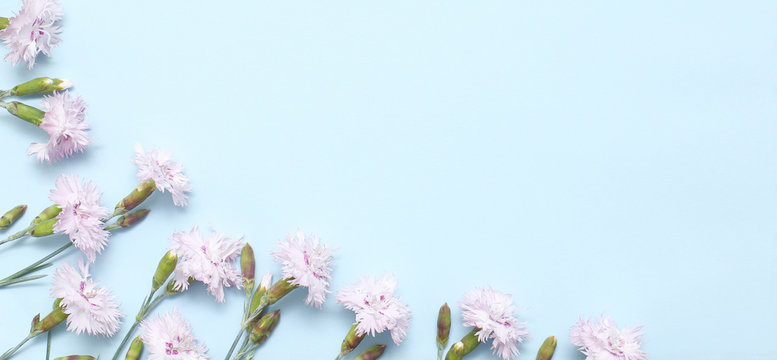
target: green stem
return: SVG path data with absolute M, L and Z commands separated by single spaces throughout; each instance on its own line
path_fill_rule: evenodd
M 140 322 L 140 320 L 136 320 L 133 324 L 128 332 L 123 339 L 115 353 L 112 359 L 117 360 L 119 357 L 122 350 L 129 340 L 135 329 L 136 329 Z
M 244 332 L 244 329 L 241 325 L 241 327 L 230 348 L 225 358 L 225 360 L 230 360 L 230 358 Z
M 14 284 L 29 281 L 36 280 L 48 276 L 44 274 L 40 274 L 42 275 L 36 275 L 7 280 L 0 281 L 0 287 L 3 287 Z
M 153 300 L 149 301 L 152 297 L 155 292 L 156 291 L 152 291 L 146 299 L 140 309 L 136 317 L 136 319 L 129 331 L 125 336 L 116 351 L 112 359 L 117 360 L 119 357 L 122 350 L 129 340 L 137 327 L 140 323 L 153 308 L 166 297 L 170 295 L 169 293 L 163 292 L 156 296 Z
M 26 336 L 21 342 L 14 347 L 8 350 L 1 356 L 0 355 L 0 360 L 6 360 L 13 356 L 13 354 L 17 351 L 28 341 L 34 337 L 40 334 L 40 333 L 31 332 L 31 333 Z
M 46 358 L 44 359 L 48 360 L 50 359 L 51 345 L 51 331 L 47 332 L 47 343 L 46 354 Z
M 33 227 L 30 227 L 11 235 L 7 238 L 1 241 L 0 240 L 0 245 L 22 238 L 26 236 L 29 236 L 29 232 L 32 228 Z
M 68 243 L 44 257 L 30 265 L 19 271 L 1 280 L 0 281 L 0 288 L 12 284 L 8 282 L 42 268 L 41 265 L 42 264 L 65 250 L 74 244 L 68 241 Z

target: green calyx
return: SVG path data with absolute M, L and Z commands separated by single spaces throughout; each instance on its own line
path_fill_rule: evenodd
M 141 209 L 128 214 L 123 215 L 118 219 L 114 225 L 109 226 L 111 229 L 116 228 L 126 228 L 131 226 L 139 222 L 145 218 L 149 214 L 150 210 L 148 209 Z
M 460 341 L 456 343 L 451 347 L 446 355 L 445 360 L 460 360 L 466 355 L 473 351 L 479 344 L 479 342 L 476 333 L 481 329 L 474 328 L 471 332 L 464 336 Z
M 39 214 L 35 217 L 31 224 L 35 225 L 56 217 L 62 210 L 56 205 L 51 205 L 45 209 Z
M 264 343 L 277 325 L 280 319 L 280 309 L 273 312 L 265 315 L 259 320 L 259 321 L 255 323 L 251 330 L 250 337 L 251 342 L 260 345 Z
M 114 211 L 114 215 L 123 215 L 135 208 L 148 198 L 153 193 L 156 188 L 155 182 L 152 179 L 148 179 L 140 184 L 128 195 L 117 204 Z
M 366 334 L 359 335 L 357 329 L 358 323 L 355 323 L 349 330 L 344 339 L 341 345 L 341 349 L 339 357 L 341 358 L 354 350 L 361 343 L 364 338 Z
M 139 336 L 134 338 L 125 356 L 125 360 L 135 360 L 139 359 L 142 352 L 143 347 L 143 343 Z
M 44 77 L 39 77 L 13 87 L 10 93 L 11 95 L 20 96 L 48 94 L 58 91 L 62 91 L 69 88 L 73 85 L 69 80 L 63 79 Z
M 268 289 L 267 294 L 267 305 L 271 305 L 275 303 L 293 290 L 299 286 L 290 283 L 291 279 L 281 279 L 274 284 Z
M 386 346 L 385 344 L 378 344 L 369 348 L 358 355 L 354 360 L 374 360 L 378 358 L 385 352 Z
M 250 244 L 246 243 L 243 248 L 241 252 L 240 258 L 240 262 L 244 289 L 247 295 L 253 291 L 255 278 L 255 258 L 253 250 Z
M 0 219 L 0 230 L 8 228 L 11 225 L 23 215 L 27 208 L 27 205 L 18 205 L 4 214 Z
M 437 321 L 437 342 L 438 350 L 441 351 L 446 347 L 449 340 L 450 331 L 451 327 L 451 310 L 446 301 L 440 308 Z
M 157 290 L 164 284 L 175 269 L 178 259 L 177 255 L 171 250 L 165 254 L 159 262 L 158 266 L 153 276 L 152 281 L 152 290 L 155 291 Z
M 53 227 L 57 223 L 58 219 L 54 218 L 42 222 L 37 224 L 31 231 L 30 229 L 30 235 L 34 237 L 41 237 L 50 235 L 54 233 Z
M 60 306 L 61 297 L 54 302 L 53 311 L 41 320 L 33 324 L 33 329 L 30 334 L 37 333 L 44 333 L 51 330 L 65 320 L 69 315 L 63 312 Z
M 42 122 L 45 115 L 44 111 L 17 101 L 13 101 L 8 103 L 0 103 L 2 106 L 6 108 L 8 112 L 36 126 L 40 126 Z
M 536 360 L 550 360 L 554 354 L 557 343 L 557 340 L 555 336 L 548 336 L 543 343 L 540 348 L 537 355 Z
M 0 17 L 0 30 L 2 30 L 6 28 L 9 24 L 9 19 L 5 17 Z

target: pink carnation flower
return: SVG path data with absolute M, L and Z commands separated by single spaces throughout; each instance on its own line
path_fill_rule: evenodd
M 240 289 L 242 285 L 241 271 L 234 265 L 234 260 L 241 252 L 243 245 L 242 238 L 238 239 L 227 238 L 222 233 L 213 233 L 204 238 L 196 226 L 189 233 L 183 232 L 178 232 L 172 235 L 171 240 L 173 244 L 171 248 L 179 257 L 174 276 L 176 287 L 184 290 L 188 288 L 188 281 L 190 277 L 202 282 L 208 286 L 208 291 L 220 302 L 224 302 L 224 292 L 223 287 L 229 287 L 233 285 Z
M 282 264 L 282 275 L 290 284 L 307 288 L 309 292 L 305 303 L 320 308 L 325 301 L 331 279 L 331 268 L 334 250 L 321 243 L 317 236 L 307 236 L 299 230 L 295 235 L 289 234 L 284 241 L 278 243 L 279 250 L 272 253 L 275 258 L 275 261 Z
M 114 297 L 105 287 L 98 287 L 99 284 L 90 279 L 88 265 L 82 260 L 78 261 L 79 270 L 76 270 L 70 263 L 63 263 L 54 273 L 54 279 L 51 294 L 54 298 L 62 298 L 60 305 L 64 313 L 68 314 L 67 321 L 67 329 L 78 334 L 85 332 L 91 335 L 97 335 L 112 336 L 118 331 L 122 314 L 119 310 L 119 305 L 114 301 Z
M 32 143 L 27 150 L 28 155 L 35 155 L 38 161 L 51 163 L 70 156 L 75 153 L 83 151 L 90 143 L 88 135 L 89 126 L 85 120 L 86 112 L 86 104 L 80 96 L 70 97 L 68 90 L 48 96 L 44 96 L 41 106 L 46 113 L 39 127 L 49 134 L 49 139 L 47 143 Z
M 641 339 L 644 332 L 642 327 L 625 327 L 618 331 L 617 326 L 609 317 L 603 317 L 600 321 L 596 322 L 591 319 L 586 321 L 581 318 L 577 324 L 570 329 L 570 338 L 573 345 L 578 346 L 580 351 L 585 354 L 587 360 L 646 360 L 647 356 L 641 349 Z
M 136 144 L 135 149 L 136 155 L 133 161 L 138 168 L 137 177 L 141 183 L 150 179 L 154 181 L 158 190 L 164 192 L 170 192 L 176 206 L 186 206 L 188 196 L 187 193 L 191 191 L 191 186 L 189 183 L 189 178 L 183 174 L 184 169 L 180 163 L 172 161 L 171 153 L 167 150 L 161 149 L 145 152 L 141 145 Z
M 518 344 L 524 342 L 529 333 L 526 329 L 527 322 L 519 322 L 515 316 L 516 307 L 513 303 L 512 295 L 497 291 L 489 287 L 488 289 L 476 289 L 467 293 L 459 305 L 463 311 L 462 315 L 465 326 L 478 328 L 480 330 L 476 333 L 479 342 L 484 343 L 492 338 L 492 351 L 505 360 L 519 356 Z
M 0 32 L 0 39 L 9 51 L 5 58 L 6 61 L 10 60 L 14 66 L 18 63 L 23 61 L 28 63 L 28 68 L 32 69 L 35 63 L 36 57 L 39 53 L 50 55 L 50 50 L 59 43 L 61 30 L 56 24 L 61 18 L 62 8 L 58 0 L 23 0 L 22 8 L 16 16 L 10 18 L 8 26 Z
M 52 229 L 57 233 L 67 234 L 71 242 L 84 253 L 89 261 L 93 262 L 98 254 L 103 250 L 108 241 L 109 232 L 104 229 L 104 224 L 101 219 L 105 218 L 110 214 L 109 210 L 101 205 L 99 192 L 96 186 L 90 181 L 83 182 L 76 175 L 62 175 L 56 180 L 55 189 L 51 190 L 49 198 L 62 210 L 57 216 L 58 220 Z
M 199 343 L 192 333 L 189 323 L 182 316 L 175 307 L 172 312 L 154 316 L 141 322 L 140 329 L 141 333 L 140 337 L 149 353 L 148 360 L 168 360 L 172 359 L 191 360 L 205 360 L 210 358 L 207 354 L 208 348 L 204 345 Z
M 378 280 L 373 276 L 361 278 L 358 284 L 341 289 L 337 295 L 337 302 L 342 304 L 348 309 L 356 312 L 357 335 L 369 334 L 373 336 L 386 330 L 390 331 L 394 342 L 397 346 L 402 342 L 410 325 L 411 312 L 408 306 L 402 302 L 400 298 L 394 294 L 397 286 L 397 280 L 392 276 L 385 275 Z

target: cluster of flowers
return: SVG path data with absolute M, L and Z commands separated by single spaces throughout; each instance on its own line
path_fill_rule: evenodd
M 298 231 L 287 236 L 272 255 L 281 266 L 280 279 L 274 282 L 272 273 L 266 273 L 256 285 L 253 248 L 241 238 L 231 238 L 216 232 L 203 235 L 196 226 L 190 231 L 173 233 L 169 250 L 161 259 L 151 279 L 151 290 L 112 359 L 118 359 L 129 342 L 125 359 L 138 359 L 145 347 L 149 359 L 209 359 L 207 347 L 196 339 L 189 324 L 178 311 L 150 316 L 151 311 L 165 298 L 185 292 L 193 282 L 201 282 L 218 302 L 225 302 L 225 288 L 243 289 L 246 296 L 238 333 L 225 359 L 252 359 L 256 351 L 268 338 L 280 320 L 279 300 L 299 287 L 307 290 L 306 304 L 320 309 L 330 292 L 334 251 L 315 236 Z M 147 216 L 150 209 L 135 209 L 156 191 L 169 192 L 175 205 L 185 207 L 191 187 L 182 167 L 164 150 L 147 151 L 137 145 L 134 159 L 140 184 L 111 211 L 102 205 L 101 194 L 95 184 L 73 175 L 60 175 L 48 198 L 54 203 L 41 212 L 26 228 L 0 241 L 0 245 L 23 238 L 64 234 L 70 239 L 63 246 L 27 267 L 0 280 L 0 287 L 38 279 L 46 275 L 30 275 L 51 265 L 50 259 L 74 245 L 84 255 L 75 264 L 63 263 L 54 272 L 51 295 L 55 299 L 53 311 L 44 317 L 34 316 L 29 334 L 20 342 L 0 356 L 0 360 L 9 359 L 30 339 L 45 333 L 64 322 L 68 331 L 92 335 L 113 336 L 118 332 L 124 316 L 111 292 L 92 279 L 89 267 L 108 244 L 111 231 L 132 226 Z M 52 163 L 85 150 L 89 142 L 85 100 L 68 92 L 73 83 L 64 79 L 42 77 L 0 92 L 0 105 L 11 114 L 44 130 L 50 136 L 46 143 L 32 143 L 26 151 L 40 162 Z M 440 309 L 437 324 L 438 360 L 460 360 L 482 343 L 490 342 L 493 353 L 505 360 L 519 356 L 519 345 L 528 338 L 527 323 L 518 320 L 512 296 L 490 288 L 477 288 L 465 294 L 459 305 L 464 325 L 473 329 L 446 351 L 451 327 L 451 310 L 446 302 Z M 397 347 L 404 341 L 410 326 L 411 310 L 396 294 L 398 283 L 393 275 L 363 276 L 356 284 L 340 288 L 335 300 L 354 313 L 354 323 L 347 333 L 336 356 L 340 360 L 356 350 L 365 337 L 388 332 Z M 0 39 L 8 50 L 5 60 L 15 65 L 23 61 L 32 69 L 39 53 L 47 55 L 60 42 L 62 8 L 58 0 L 24 0 L 21 10 L 11 18 L 0 17 Z M 642 327 L 619 329 L 608 316 L 597 320 L 581 318 L 570 330 L 570 341 L 590 360 L 646 360 L 646 355 L 641 349 Z M 0 217 L 0 229 L 8 228 L 23 215 L 27 207 L 20 204 Z M 356 356 L 356 360 L 375 360 L 384 353 L 388 346 L 381 344 L 365 349 Z M 537 360 L 549 360 L 555 351 L 556 337 L 549 336 L 537 354 Z M 43 95 L 40 109 L 5 98 Z M 72 355 L 58 359 L 96 359 L 89 355 Z M 140 335 L 129 341 L 139 326 Z

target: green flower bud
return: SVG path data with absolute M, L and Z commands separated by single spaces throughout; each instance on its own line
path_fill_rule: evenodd
M 95 357 L 87 355 L 70 355 L 68 356 L 55 358 L 54 360 L 98 360 Z
M 374 360 L 380 357 L 384 352 L 386 348 L 386 344 L 379 344 L 371 347 L 359 354 L 354 360 Z
M 0 230 L 8 228 L 11 225 L 23 215 L 27 208 L 27 205 L 18 205 L 4 214 L 0 219 Z
M 34 107 L 21 103 L 17 101 L 13 101 L 8 103 L 4 103 L 3 105 L 7 110 L 10 113 L 26 121 L 31 123 L 36 126 L 40 126 L 45 115 L 45 112 Z
M 125 360 L 135 360 L 139 359 L 143 348 L 143 343 L 139 336 L 134 338 L 126 354 Z
M 34 225 L 38 224 L 47 220 L 55 218 L 62 210 L 56 204 L 48 207 L 35 217 L 31 224 Z
M 175 269 L 178 259 L 177 255 L 171 250 L 165 254 L 159 262 L 158 266 L 153 276 L 152 281 L 152 286 L 153 292 L 160 288 L 169 277 Z
M 358 323 L 355 323 L 350 329 L 346 335 L 342 343 L 340 355 L 339 354 L 338 359 L 343 357 L 354 350 L 362 341 L 366 334 L 357 335 L 357 327 Z
M 148 179 L 140 184 L 128 195 L 117 204 L 115 208 L 114 215 L 121 215 L 126 213 L 138 206 L 152 194 L 156 188 L 156 184 L 152 179 Z
M 254 286 L 255 270 L 255 259 L 253 250 L 249 243 L 246 243 L 243 248 L 241 252 L 240 260 L 242 276 L 243 280 L 243 284 L 246 294 L 250 294 L 253 290 Z
M 475 334 L 481 329 L 475 327 L 471 332 L 466 335 L 458 342 L 453 345 L 446 355 L 445 360 L 460 360 L 466 355 L 473 351 L 479 344 L 478 338 Z
M 451 311 L 446 301 L 440 308 L 437 321 L 437 345 L 440 352 L 444 350 L 447 345 L 449 338 L 451 326 Z
M 34 237 L 41 237 L 50 235 L 54 233 L 53 227 L 57 223 L 58 219 L 54 218 L 45 221 L 38 224 L 30 231 L 30 235 Z
M 0 17 L 0 30 L 2 30 L 6 28 L 9 24 L 9 19 L 5 17 Z
M 122 216 L 117 220 L 115 224 L 110 225 L 105 229 L 111 230 L 121 228 L 126 228 L 131 226 L 141 221 L 147 216 L 150 211 L 149 209 L 141 209 L 128 214 Z
M 550 360 L 554 353 L 557 344 L 557 340 L 555 336 L 548 336 L 543 343 L 540 348 L 537 355 L 536 360 Z
M 289 281 L 292 279 L 281 279 L 274 284 L 269 288 L 267 292 L 268 300 L 268 305 L 272 305 L 290 292 L 298 287 L 298 285 L 292 285 Z
M 263 277 L 256 291 L 253 296 L 251 301 L 249 314 L 252 314 L 260 305 L 265 294 L 267 290 L 271 285 L 272 279 L 272 273 L 266 273 Z
M 280 309 L 273 312 L 265 315 L 259 320 L 259 321 L 255 323 L 251 330 L 250 336 L 250 340 L 255 344 L 260 345 L 264 343 L 277 325 L 280 319 Z
M 11 95 L 19 96 L 23 96 L 41 94 L 49 94 L 56 91 L 62 91 L 72 87 L 72 83 L 68 80 L 45 77 L 40 77 L 18 85 L 12 88 Z
M 54 310 L 44 318 L 35 324 L 34 331 L 41 332 L 41 333 L 46 332 L 52 329 L 65 320 L 69 316 L 63 312 L 60 306 L 61 298 L 54 301 Z

